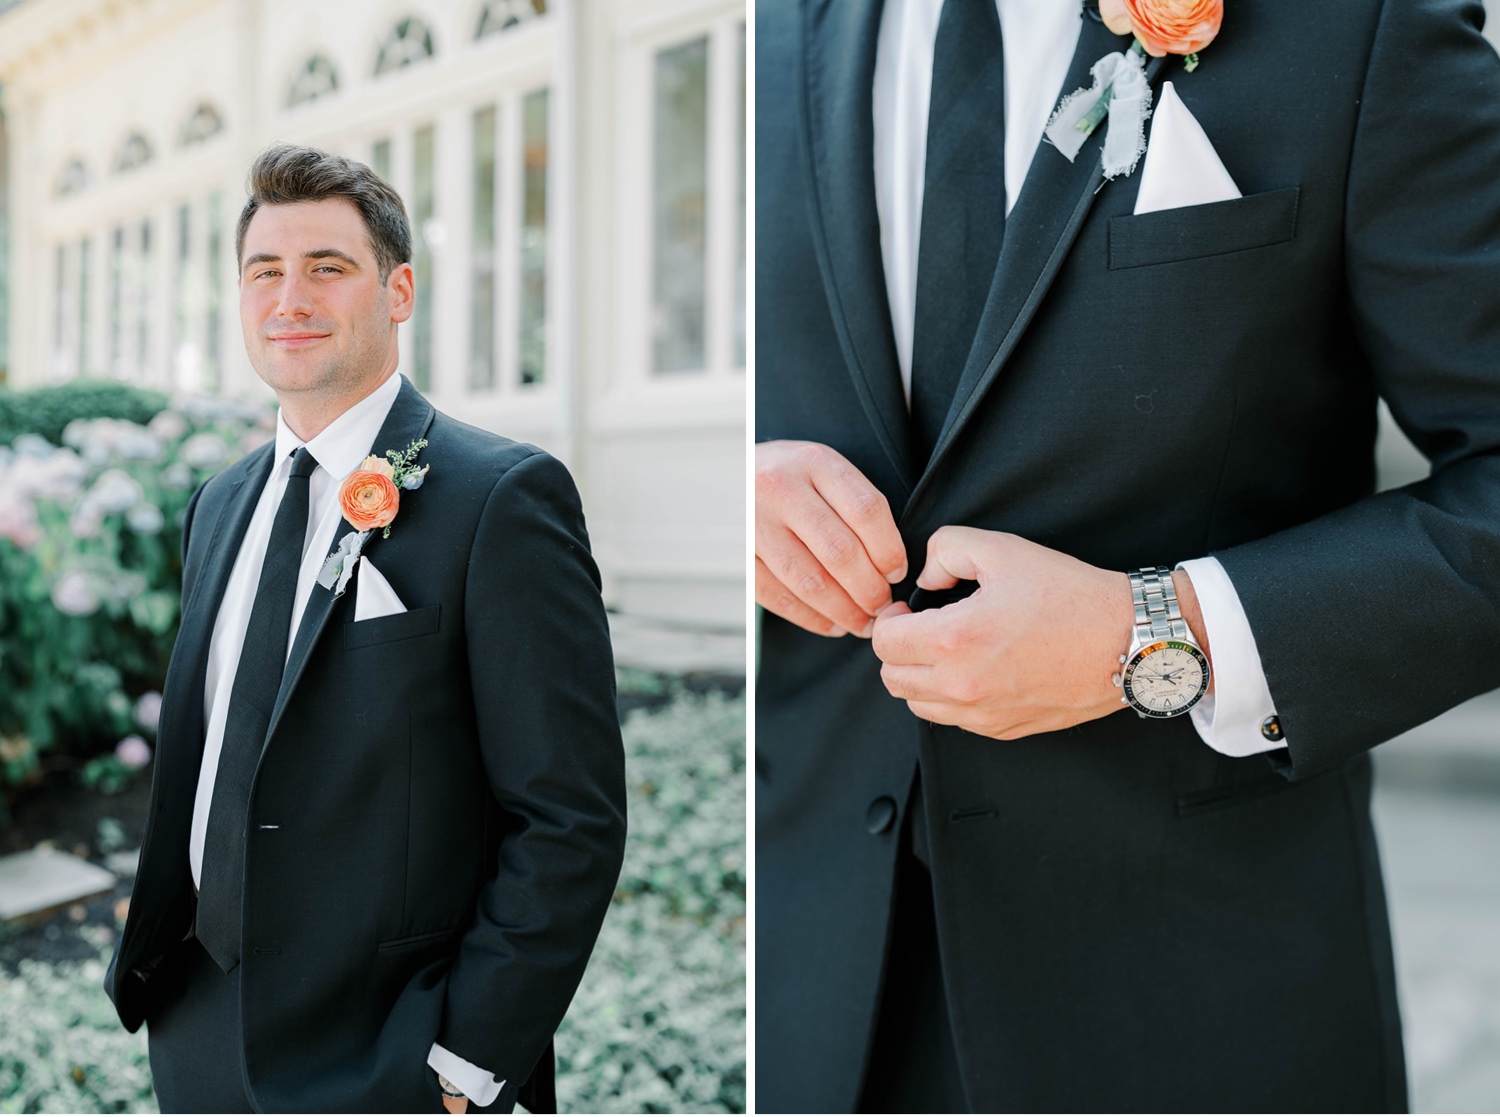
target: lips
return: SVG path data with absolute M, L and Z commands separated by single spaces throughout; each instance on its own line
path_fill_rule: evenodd
M 282 348 L 291 349 L 307 347 L 327 338 L 329 334 L 321 333 L 295 332 L 281 334 L 267 335 L 267 341 Z

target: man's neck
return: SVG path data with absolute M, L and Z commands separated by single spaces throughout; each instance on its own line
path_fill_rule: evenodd
M 314 439 L 343 414 L 376 391 L 396 371 L 393 367 L 358 392 L 345 392 L 334 395 L 310 392 L 278 392 L 277 397 L 283 419 L 290 430 L 304 443 Z

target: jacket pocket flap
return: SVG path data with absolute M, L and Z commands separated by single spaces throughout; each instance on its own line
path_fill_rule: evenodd
M 433 605 L 351 623 L 344 625 L 343 645 L 345 650 L 436 633 L 439 627 L 441 605 Z
M 1286 242 L 1295 234 L 1300 187 L 1291 187 L 1229 200 L 1133 215 L 1122 215 L 1109 219 L 1109 268 L 1115 270 L 1219 255 Z

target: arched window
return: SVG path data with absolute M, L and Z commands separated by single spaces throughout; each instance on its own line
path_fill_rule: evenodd
M 150 144 L 143 134 L 137 131 L 130 134 L 121 145 L 114 161 L 114 170 L 118 173 L 128 172 L 150 162 L 154 154 Z
M 315 54 L 307 58 L 288 91 L 287 106 L 292 107 L 312 101 L 338 90 L 337 73 L 331 61 L 324 54 Z
M 499 32 L 546 14 L 548 0 L 486 0 L 482 7 L 475 36 L 476 40 Z
M 83 192 L 90 184 L 90 177 L 86 166 L 80 158 L 75 157 L 66 164 L 58 175 L 54 188 L 55 197 L 64 198 Z
M 374 71 L 377 76 L 409 65 L 417 61 L 430 57 L 435 53 L 431 30 L 421 19 L 410 17 L 399 21 L 387 36 L 380 49 Z
M 224 129 L 222 117 L 214 106 L 207 102 L 200 102 L 185 122 L 181 130 L 180 143 L 185 147 L 204 142 Z

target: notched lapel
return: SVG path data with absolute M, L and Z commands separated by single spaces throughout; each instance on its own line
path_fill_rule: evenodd
M 337 599 L 333 592 L 315 584 L 295 636 L 269 723 L 266 739 L 268 744 L 274 737 L 286 705 L 301 679 L 311 653 L 328 622 Z M 370 452 L 379 455 L 390 449 L 405 450 L 410 443 L 426 436 L 435 415 L 434 410 L 423 396 L 403 377 L 401 388 Z M 355 529 L 346 520 L 342 520 L 320 553 L 325 556 L 331 553 L 346 533 Z M 382 534 L 377 530 L 365 544 L 367 552 L 378 544 Z M 399 516 L 392 530 L 399 530 Z
M 1106 184 L 1099 164 L 1103 127 L 1090 138 L 1072 164 L 1044 139 L 1032 161 L 1019 196 L 1008 217 L 1000 259 L 975 338 L 942 433 L 908 504 L 908 511 L 927 486 L 937 464 L 947 452 L 1019 342 L 1067 256 L 1097 196 Z M 1129 40 L 1111 33 L 1100 21 L 1085 13 L 1076 51 L 1059 97 L 1091 82 L 1090 69 L 1106 53 L 1127 49 Z M 1168 59 L 1155 57 L 1147 62 L 1146 77 L 1154 89 Z
M 810 176 L 812 238 L 838 339 L 860 400 L 883 449 L 905 486 L 916 475 L 910 455 L 909 417 L 897 359 L 886 290 L 874 185 L 873 84 L 881 0 L 807 0 L 803 8 L 804 22 L 802 80 L 806 163 Z

